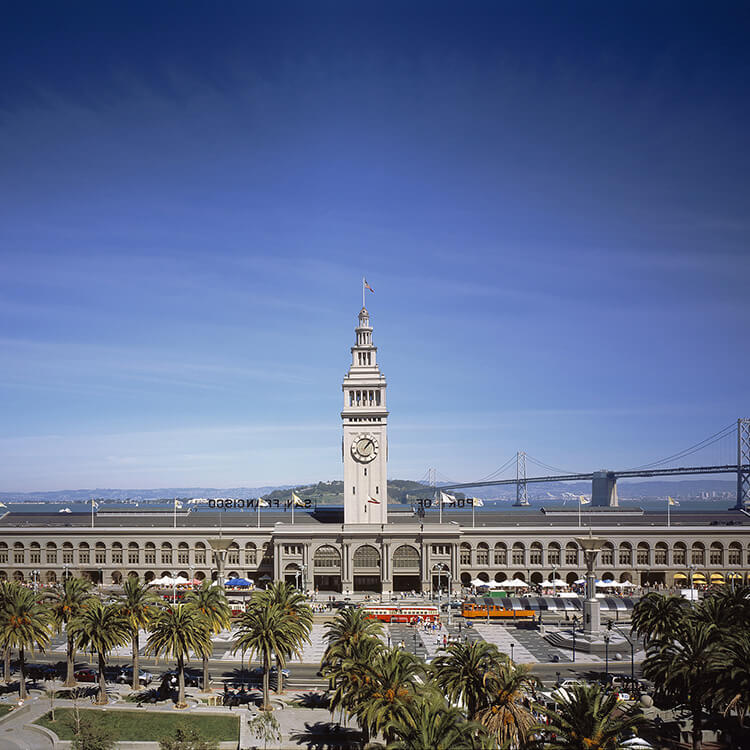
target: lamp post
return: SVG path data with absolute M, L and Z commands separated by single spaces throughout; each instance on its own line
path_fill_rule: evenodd
M 32 570 L 32 579 L 33 587 L 35 594 L 38 592 L 39 582 L 40 570 Z
M 438 584 L 438 605 L 439 613 L 441 610 L 442 580 L 442 575 L 445 573 L 448 584 L 448 609 L 447 618 L 449 626 L 452 622 L 451 616 L 450 599 L 450 568 L 444 563 L 435 563 L 432 568 L 433 572 L 437 572 Z
M 514 643 L 511 642 L 510 644 L 511 656 L 511 662 L 515 661 L 514 660 Z
M 576 662 L 576 619 L 574 616 L 573 620 L 572 639 L 573 650 L 572 648 L 572 662 Z
M 595 565 L 597 556 L 604 543 L 603 539 L 592 536 L 590 532 L 588 536 L 575 539 L 583 552 L 586 565 L 586 576 L 585 597 L 583 605 L 584 623 L 584 632 L 587 637 L 595 636 L 600 631 L 600 604 L 596 596 L 596 582 Z
M 413 633 L 414 647 L 414 653 L 416 657 L 417 651 L 417 637 L 416 626 L 415 629 Z
M 608 654 L 609 650 L 610 637 L 609 633 L 604 634 L 605 648 L 605 684 L 608 684 L 608 662 L 609 658 Z
M 228 550 L 233 541 L 231 538 L 218 537 L 218 538 L 207 539 L 212 550 L 217 570 L 217 576 L 219 585 L 224 589 L 224 565 Z
M 691 605 L 694 600 L 693 579 L 693 574 L 694 566 L 692 561 L 689 566 L 689 581 L 690 597 Z
M 631 653 L 631 689 L 635 686 L 634 671 L 634 642 L 618 625 L 613 623 L 610 619 L 608 622 L 608 628 L 613 628 L 617 630 L 625 639 L 628 643 L 630 647 Z

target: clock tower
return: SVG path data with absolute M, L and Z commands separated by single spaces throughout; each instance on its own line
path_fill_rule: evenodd
M 344 466 L 344 524 L 387 524 L 387 462 L 388 452 L 387 435 L 386 380 L 380 371 L 376 360 L 377 350 L 372 341 L 372 328 L 367 310 L 364 306 L 359 314 L 355 346 L 351 347 L 352 363 L 343 383 L 344 406 L 341 414 L 343 427 L 342 454 Z

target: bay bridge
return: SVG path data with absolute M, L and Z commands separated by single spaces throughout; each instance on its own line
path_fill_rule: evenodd
M 676 453 L 653 462 L 623 470 L 602 470 L 586 472 L 571 472 L 553 467 L 520 451 L 489 475 L 479 480 L 466 482 L 438 481 L 438 473 L 434 468 L 427 471 L 427 481 L 437 490 L 453 490 L 495 486 L 516 485 L 516 506 L 529 506 L 527 484 L 559 482 L 592 481 L 591 506 L 617 507 L 618 503 L 617 482 L 619 478 L 638 478 L 674 476 L 734 474 L 737 480 L 736 502 L 734 509 L 750 513 L 750 419 L 740 418 L 707 438 Z M 664 466 L 705 452 L 709 448 L 736 438 L 737 458 L 736 463 L 708 464 L 681 466 Z M 553 473 L 528 476 L 527 471 L 527 461 L 539 468 Z M 515 465 L 515 477 L 501 477 Z

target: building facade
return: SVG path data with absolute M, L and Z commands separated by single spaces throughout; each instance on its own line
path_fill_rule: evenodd
M 597 563 L 600 577 L 641 584 L 674 586 L 735 581 L 750 582 L 750 535 L 741 512 L 672 512 L 670 524 L 664 514 L 624 508 L 601 508 L 587 515 L 584 528 L 576 511 L 529 508 L 500 511 L 476 510 L 476 526 L 463 520 L 471 517 L 444 510 L 441 518 L 436 511 L 421 518 L 402 506 L 387 507 L 387 433 L 386 382 L 379 368 L 369 312 L 363 307 L 359 314 L 351 365 L 343 381 L 342 448 L 344 487 L 343 518 L 298 511 L 296 523 L 287 523 L 288 515 L 267 508 L 260 514 L 230 513 L 220 521 L 217 512 L 186 513 L 100 510 L 90 524 L 88 514 L 27 513 L 21 504 L 0 517 L 0 578 L 51 584 L 68 575 L 85 576 L 106 584 L 118 584 L 128 574 L 150 580 L 168 575 L 202 579 L 222 574 L 250 578 L 259 583 L 285 579 L 309 591 L 382 593 L 457 588 L 477 578 L 488 581 L 519 577 L 533 584 L 555 577 L 569 583 L 582 577 L 586 567 L 576 539 L 590 529 L 606 541 Z

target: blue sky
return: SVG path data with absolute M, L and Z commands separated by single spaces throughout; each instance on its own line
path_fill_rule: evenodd
M 0 43 L 0 489 L 8 491 L 90 487 L 249 486 L 340 478 L 340 382 L 348 366 L 363 273 L 377 291 L 367 299 L 389 385 L 391 477 L 420 478 L 431 465 L 451 479 L 469 480 L 489 473 L 519 449 L 563 469 L 624 468 L 675 452 L 748 415 L 750 198 L 748 6 L 738 3 L 570 3 L 555 9 L 548 3 L 36 3 L 6 6 Z

